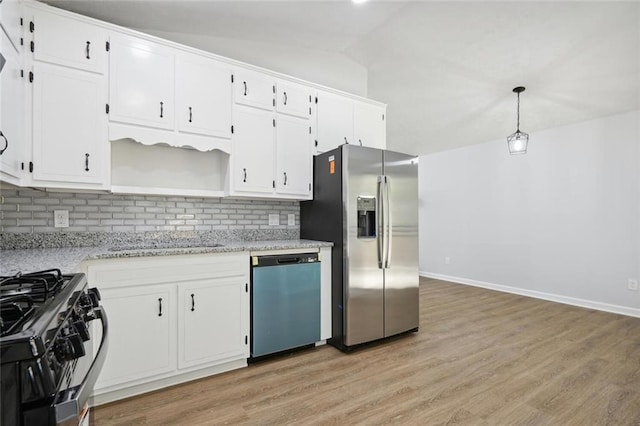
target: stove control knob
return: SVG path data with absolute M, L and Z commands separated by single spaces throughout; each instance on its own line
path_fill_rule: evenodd
M 60 363 L 63 363 L 67 361 L 74 359 L 73 354 L 73 348 L 68 338 L 66 337 L 59 337 L 56 341 L 54 349 L 55 356 Z
M 59 337 L 55 344 L 54 351 L 57 359 L 61 363 L 75 359 L 85 355 L 84 345 L 79 334 L 70 334 L 70 335 Z
M 90 336 L 88 328 L 86 323 L 80 318 L 73 322 L 73 326 L 78 335 L 81 337 L 82 341 L 86 341 L 90 340 Z
M 91 301 L 93 307 L 98 307 L 99 305 L 99 301 L 101 300 L 101 296 L 100 293 L 97 288 L 93 287 L 95 288 L 88 288 L 87 293 Z
M 67 337 L 73 349 L 73 359 L 81 357 L 86 354 L 82 337 L 78 334 L 73 334 L 67 335 Z

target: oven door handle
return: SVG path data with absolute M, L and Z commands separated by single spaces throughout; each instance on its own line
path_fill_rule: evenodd
M 78 385 L 66 390 L 58 402 L 55 403 L 56 424 L 61 425 L 72 424 L 77 425 L 81 419 L 80 416 L 97 380 L 99 374 L 103 366 L 106 357 L 108 344 L 108 323 L 106 314 L 102 306 L 93 309 L 95 316 L 101 320 L 102 326 L 102 337 L 98 351 L 87 373 L 82 382 Z

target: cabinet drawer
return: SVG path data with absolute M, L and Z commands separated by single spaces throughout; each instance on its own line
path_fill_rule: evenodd
M 248 274 L 249 263 L 247 252 L 239 253 L 223 253 L 196 255 L 184 255 L 102 260 L 91 263 L 88 268 L 88 278 L 92 285 L 103 287 L 115 288 L 167 283 L 177 283 L 213 277 L 220 278 Z
M 55 13 L 38 10 L 33 10 L 32 19 L 29 24 L 29 30 L 33 29 L 33 54 L 35 60 L 47 62 L 99 73 L 105 73 L 106 46 L 107 36 L 105 31 L 100 27 L 84 22 L 59 15 Z
M 275 102 L 275 80 L 271 77 L 267 75 L 252 71 L 244 70 L 239 70 L 234 73 L 234 101 L 239 104 L 246 105 L 269 110 L 273 110 Z

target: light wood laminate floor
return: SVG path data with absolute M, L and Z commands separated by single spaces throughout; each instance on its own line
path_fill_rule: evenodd
M 420 286 L 420 329 L 417 333 L 349 354 L 342 353 L 329 345 L 252 365 L 246 368 L 99 407 L 93 412 L 95 425 L 167 424 L 173 425 L 244 424 L 248 425 L 319 424 L 349 425 L 356 424 L 393 424 L 426 425 L 451 424 L 488 425 L 640 425 L 640 319 L 617 315 L 430 279 L 422 278 Z

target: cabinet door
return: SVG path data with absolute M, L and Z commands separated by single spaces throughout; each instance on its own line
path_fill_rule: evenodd
M 107 38 L 105 30 L 98 26 L 57 14 L 59 13 L 39 10 L 33 10 L 33 15 L 29 24 L 33 32 L 33 56 L 35 60 L 53 63 L 99 73 L 105 73 L 106 53 L 106 44 Z
M 105 84 L 104 77 L 100 75 L 42 63 L 34 63 L 33 98 L 33 179 L 51 182 L 54 187 L 56 182 L 92 184 L 96 187 L 105 185 L 109 161 L 107 148 L 105 102 Z
M 294 83 L 281 80 L 277 82 L 276 111 L 282 113 L 292 115 L 308 119 L 311 115 L 311 108 L 312 102 L 311 91 L 308 87 Z
M 244 277 L 232 277 L 228 278 L 215 278 L 179 285 L 179 349 L 178 368 L 185 368 L 214 361 L 248 356 L 248 333 L 247 329 L 248 307 L 248 293 L 244 290 L 247 283 Z
M 231 161 L 233 166 L 232 170 L 233 176 L 232 182 L 234 191 L 268 193 L 273 193 L 274 161 L 274 120 L 272 112 L 243 106 L 236 106 L 234 110 L 234 134 L 232 138 L 232 152 Z
M 110 85 L 109 100 L 110 105 L 109 120 L 149 126 L 164 129 L 174 129 L 174 53 L 169 49 L 148 41 L 131 37 L 118 36 L 112 39 L 110 51 L 110 68 L 109 79 Z
M 123 383 L 145 378 L 175 370 L 176 364 L 175 330 L 176 318 L 175 295 L 175 285 L 158 285 L 132 288 L 120 288 L 114 289 L 100 288 L 103 304 L 109 320 L 109 346 L 106 359 L 96 385 L 96 390 Z
M 177 114 L 178 130 L 180 131 L 220 137 L 230 138 L 232 95 L 231 71 L 223 64 L 213 60 L 194 55 L 182 54 L 176 57 L 176 88 L 178 109 Z
M 317 152 L 324 152 L 346 143 L 353 143 L 353 100 L 335 94 L 323 92 L 318 92 L 317 115 Z
M 386 148 L 386 131 L 385 108 L 361 102 L 354 101 L 354 144 L 358 144 L 369 147 L 384 149 Z
M 24 26 L 24 20 L 22 17 L 22 10 L 20 2 L 17 0 L 5 0 L 0 2 L 0 25 L 16 49 L 21 49 L 22 45 L 20 41 L 23 36 Z
M 276 154 L 276 189 L 277 193 L 299 195 L 304 198 L 310 196 L 311 192 L 312 158 L 312 145 L 309 124 L 309 120 L 278 114 L 276 126 L 276 139 L 277 143 Z
M 0 98 L 0 130 L 2 134 L 0 138 L 0 169 L 2 178 L 12 183 L 19 184 L 21 173 L 20 165 L 23 160 L 25 137 L 25 78 L 22 77 L 21 70 L 20 57 L 12 44 L 2 30 L 0 30 L 0 51 L 5 61 L 4 65 L 0 71 L 0 90 L 2 94 Z
M 272 110 L 275 105 L 275 80 L 270 76 L 256 72 L 247 70 L 239 70 L 234 73 L 234 101 L 239 104 L 251 106 L 264 109 Z

